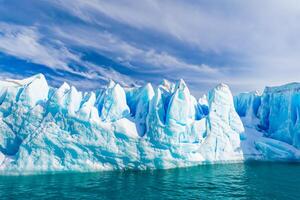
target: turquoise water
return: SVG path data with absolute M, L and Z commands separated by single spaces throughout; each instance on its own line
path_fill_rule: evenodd
M 92 173 L 76 173 L 54 174 L 27 176 L 0 176 L 0 199 L 127 199 L 133 200 L 150 199 L 286 199 L 300 199 L 300 164 L 284 163 L 248 163 L 246 164 L 235 164 L 213 165 L 202 166 L 190 168 L 169 170 L 143 171 L 110 172 Z

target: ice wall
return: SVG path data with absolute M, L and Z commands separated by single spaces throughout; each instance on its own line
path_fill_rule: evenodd
M 64 82 L 58 89 L 50 87 L 42 73 L 27 79 L 0 81 L 0 172 L 5 173 L 29 173 L 72 170 L 81 171 L 109 170 L 118 169 L 145 169 L 168 168 L 197 165 L 205 163 L 242 161 L 246 159 L 298 159 L 298 151 L 293 147 L 298 147 L 298 104 L 297 87 L 293 86 L 293 92 L 285 92 L 274 89 L 267 89 L 262 96 L 255 94 L 243 95 L 233 98 L 228 86 L 223 84 L 218 85 L 207 94 L 197 100 L 190 92 L 185 82 L 181 79 L 175 84 L 164 80 L 159 86 L 154 87 L 150 84 L 136 88 L 124 88 L 120 85 L 112 81 L 108 84 L 106 88 L 95 92 L 82 92 Z M 242 120 L 251 115 L 251 119 L 259 119 L 258 127 L 265 132 L 265 136 L 256 131 L 253 124 L 251 131 L 245 130 Z M 278 133 L 278 127 L 284 127 L 288 123 L 288 135 L 283 128 Z M 278 113 L 279 119 L 274 119 Z M 280 103 L 279 109 L 276 103 Z

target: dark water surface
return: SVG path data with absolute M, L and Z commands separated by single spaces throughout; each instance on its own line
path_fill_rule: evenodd
M 127 199 L 134 200 L 139 199 L 286 199 L 300 199 L 300 164 L 284 163 L 249 163 L 245 164 L 208 165 L 190 168 L 169 170 L 143 171 L 110 172 L 92 173 L 76 173 L 54 174 L 27 176 L 0 176 L 0 199 Z

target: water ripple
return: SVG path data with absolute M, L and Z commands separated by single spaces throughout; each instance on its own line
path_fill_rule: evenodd
M 243 164 L 209 165 L 183 169 L 147 171 L 104 172 L 94 173 L 76 173 L 54 174 L 30 176 L 0 176 L 0 199 L 122 199 L 173 199 L 260 199 L 300 199 L 300 165 L 288 163 L 248 163 Z

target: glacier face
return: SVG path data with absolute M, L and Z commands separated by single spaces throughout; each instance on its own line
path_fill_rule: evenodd
M 181 167 L 218 162 L 233 162 L 251 159 L 260 160 L 299 160 L 300 135 L 299 114 L 300 98 L 299 94 L 300 84 L 294 84 L 273 88 L 266 88 L 263 94 L 253 93 L 243 93 L 233 98 L 228 86 L 223 84 L 218 85 L 207 94 L 197 100 L 190 92 L 185 82 L 181 79 L 176 85 L 165 80 L 157 87 L 147 84 L 143 87 L 131 88 L 124 88 L 112 81 L 103 89 L 93 92 L 80 92 L 76 88 L 65 83 L 59 88 L 49 87 L 43 74 L 39 74 L 23 80 L 12 80 L 0 81 L 0 173 L 32 173 L 54 171 L 89 171 L 123 169 L 149 169 Z

